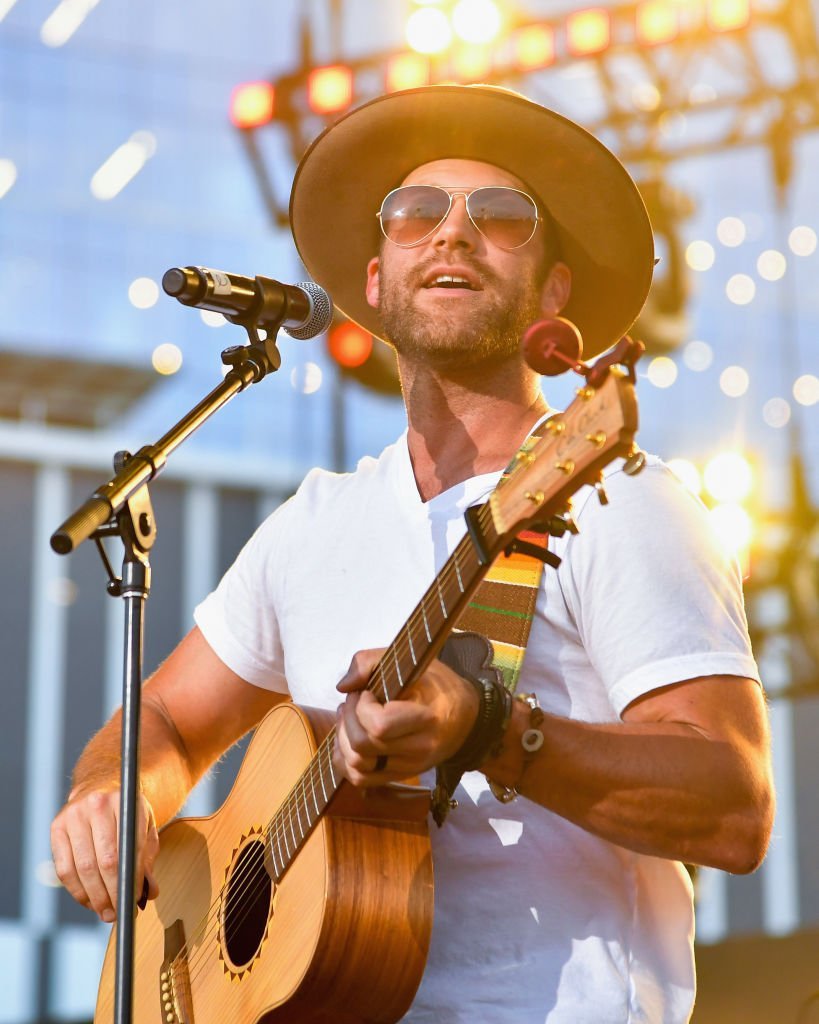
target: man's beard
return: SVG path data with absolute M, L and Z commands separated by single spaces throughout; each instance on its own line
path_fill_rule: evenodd
M 531 271 L 512 282 L 502 282 L 491 271 L 470 261 L 470 265 L 479 276 L 484 290 L 482 303 L 467 319 L 461 311 L 440 306 L 434 315 L 417 309 L 412 300 L 427 268 L 423 266 L 415 268 L 409 279 L 395 281 L 383 258 L 379 270 L 379 312 L 386 338 L 401 356 L 421 360 L 442 370 L 504 362 L 520 355 L 520 340 L 527 327 L 542 316 L 539 302 L 543 276 Z

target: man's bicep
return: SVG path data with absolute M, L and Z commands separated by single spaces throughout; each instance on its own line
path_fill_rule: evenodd
M 657 689 L 631 702 L 622 713 L 623 721 L 631 723 L 647 723 L 672 722 L 691 726 L 708 738 L 749 745 L 762 754 L 766 753 L 768 742 L 768 722 L 764 696 L 761 688 L 755 680 L 738 676 L 716 675 L 696 678 Z
M 144 686 L 144 701 L 167 719 L 184 751 L 194 777 L 198 777 L 217 758 L 260 720 L 275 705 L 290 698 L 285 694 L 269 690 L 250 684 L 221 661 L 207 642 L 198 627 L 194 627 Z

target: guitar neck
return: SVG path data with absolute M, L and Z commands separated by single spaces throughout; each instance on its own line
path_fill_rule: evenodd
M 439 652 L 455 623 L 488 570 L 499 542 L 488 506 L 479 509 L 475 518 L 481 535 L 481 547 L 477 546 L 470 532 L 464 536 L 446 562 L 374 669 L 367 687 L 382 704 L 399 698 L 403 690 L 415 681 Z M 333 728 L 319 746 L 315 754 L 266 830 L 271 866 L 278 881 L 328 807 L 341 782 L 336 776 L 332 758 L 335 733 Z

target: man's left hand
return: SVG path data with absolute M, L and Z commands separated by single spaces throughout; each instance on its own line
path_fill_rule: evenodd
M 353 658 L 349 669 L 336 688 L 347 696 L 337 713 L 334 765 L 355 786 L 371 787 L 416 776 L 448 759 L 459 750 L 472 728 L 478 712 L 478 697 L 471 685 L 439 660 L 433 661 L 421 677 L 407 689 L 400 699 L 381 704 L 366 686 L 385 649 L 359 651 Z

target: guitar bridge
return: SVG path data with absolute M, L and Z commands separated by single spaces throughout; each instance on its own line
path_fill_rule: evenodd
M 194 1024 L 191 990 L 183 922 L 179 918 L 165 930 L 164 958 L 159 972 L 159 992 L 161 1008 L 161 1020 L 167 1024 Z

